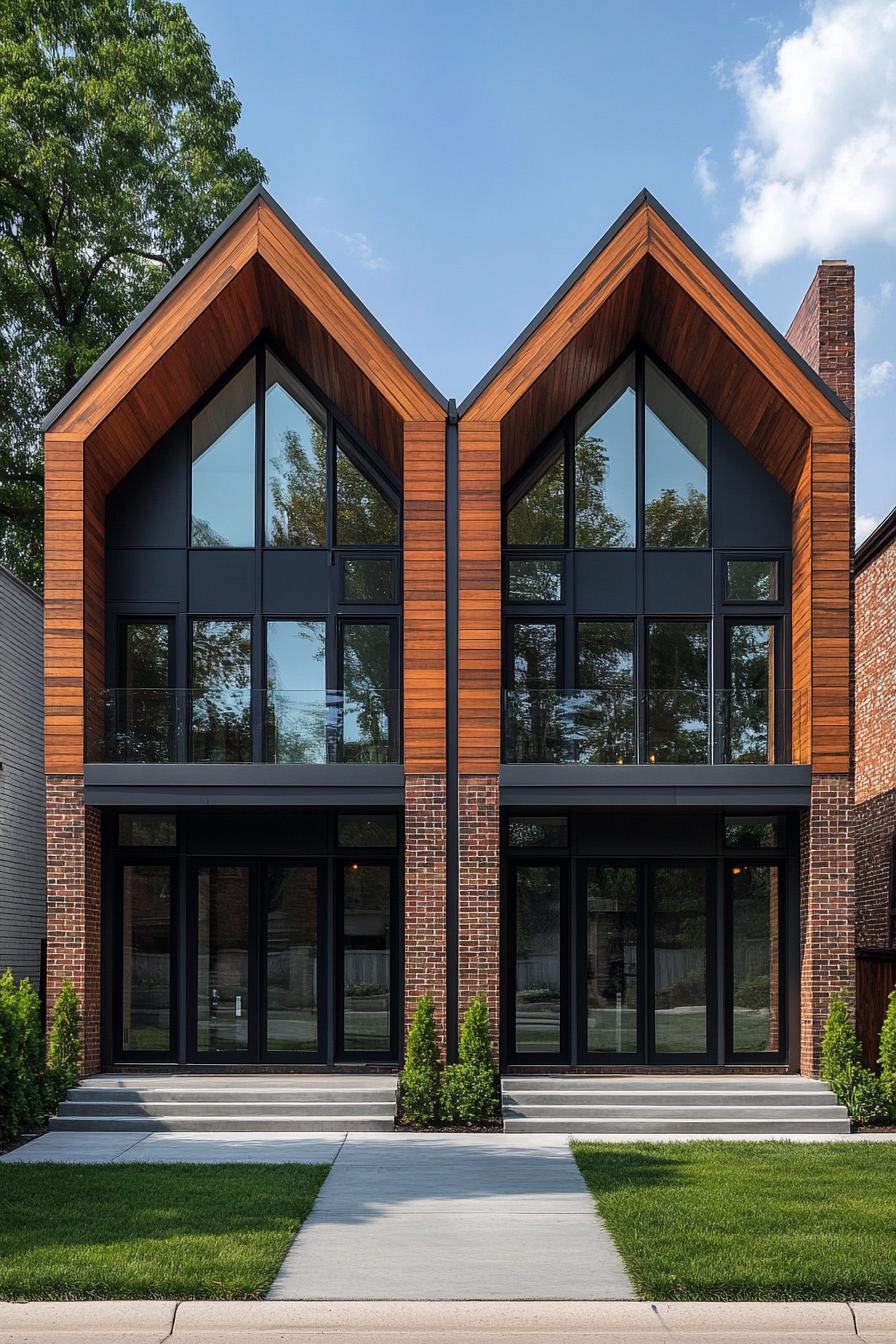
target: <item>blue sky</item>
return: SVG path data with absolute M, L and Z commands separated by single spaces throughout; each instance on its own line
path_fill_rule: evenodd
M 777 0 L 633 0 L 625 6 L 603 0 L 326 0 L 186 0 L 191 14 L 207 36 L 220 72 L 233 80 L 244 108 L 239 137 L 265 162 L 272 192 L 443 393 L 461 399 L 643 185 L 648 187 L 781 329 L 786 329 L 821 257 L 846 257 L 857 266 L 859 367 L 857 507 L 862 532 L 896 503 L 896 113 L 896 4 L 891 0 Z

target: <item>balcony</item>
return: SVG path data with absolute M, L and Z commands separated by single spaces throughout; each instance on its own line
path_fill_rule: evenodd
M 184 688 L 163 690 L 114 688 L 92 693 L 87 697 L 85 759 L 88 763 L 148 766 L 258 764 L 288 767 L 353 766 L 382 766 L 399 762 L 400 695 L 397 691 L 374 688 L 354 696 L 339 690 L 266 691 L 246 689 L 204 692 Z
M 805 735 L 798 730 L 809 706 L 806 693 L 789 691 L 725 690 L 702 692 L 675 690 L 635 690 L 610 686 L 583 690 L 517 690 L 504 692 L 503 762 L 513 765 L 642 766 L 764 766 L 800 763 L 799 746 Z

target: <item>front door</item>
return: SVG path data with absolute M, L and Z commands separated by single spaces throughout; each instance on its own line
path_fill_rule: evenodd
M 566 861 L 513 861 L 509 866 L 508 968 L 510 985 L 509 1056 L 516 1063 L 667 1065 L 710 1062 L 715 1056 L 717 1030 L 713 869 L 707 861 L 580 861 L 575 893 L 571 892 Z
M 188 1039 L 190 1059 L 204 1063 L 313 1062 L 320 1059 L 323 1039 L 321 970 L 325 926 L 322 918 L 323 864 L 303 862 L 223 862 L 197 862 L 191 873 L 190 892 L 191 984 L 189 991 Z

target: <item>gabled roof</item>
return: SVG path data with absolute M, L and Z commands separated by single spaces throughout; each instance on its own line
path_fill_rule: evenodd
M 49 412 L 42 422 L 42 431 L 47 432 L 143 327 L 147 321 L 183 283 L 203 259 L 243 216 L 259 201 L 264 202 L 329 279 L 351 303 L 369 326 L 400 361 L 404 367 L 437 404 L 447 412 L 448 402 L 444 396 L 409 357 L 263 185 L 259 184 L 252 189 L 142 311 L 125 329 Z
M 564 281 L 531 321 L 459 405 L 457 414 L 461 417 L 470 409 L 551 315 L 563 300 L 640 211 L 646 208 L 665 224 L 692 255 L 700 261 L 775 343 L 783 354 L 794 366 L 827 400 L 839 415 L 849 421 L 849 409 L 786 339 L 664 208 L 646 188 L 641 191 Z
M 896 508 L 893 508 L 856 548 L 855 555 L 855 573 L 859 573 L 874 559 L 891 545 L 896 537 Z

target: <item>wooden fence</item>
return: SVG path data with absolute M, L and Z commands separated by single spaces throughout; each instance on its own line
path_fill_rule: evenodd
M 856 950 L 856 1024 L 859 1037 L 862 1043 L 864 1063 L 869 1067 L 876 1067 L 879 1048 L 880 1032 L 890 992 L 896 987 L 896 949 L 861 948 Z

